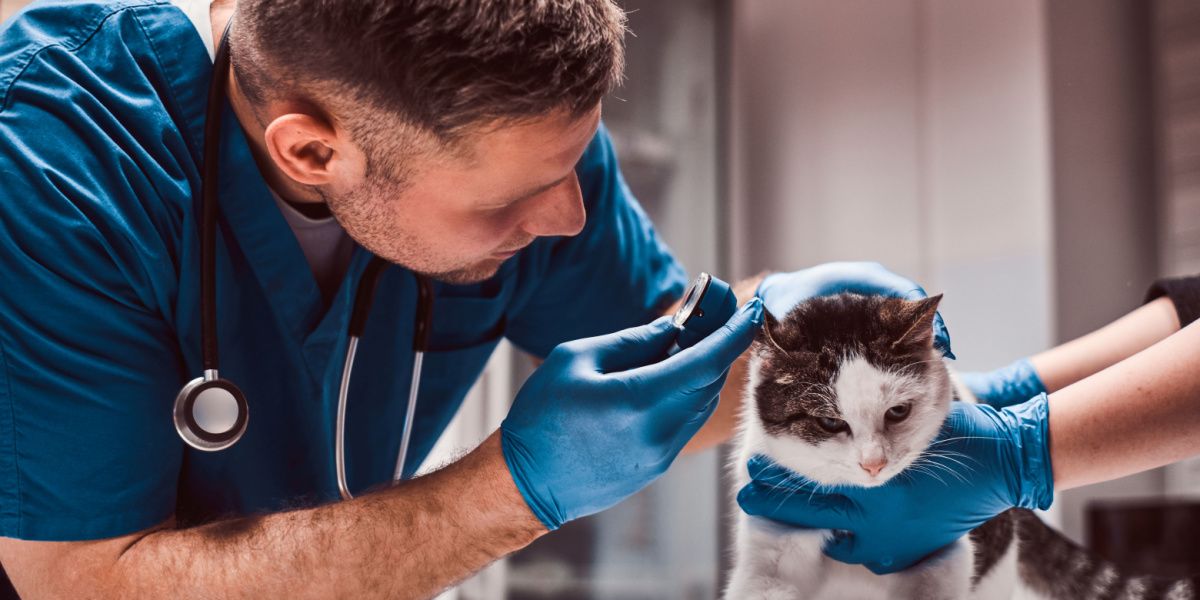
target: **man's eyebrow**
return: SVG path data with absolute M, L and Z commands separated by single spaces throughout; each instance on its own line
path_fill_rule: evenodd
M 555 187 L 567 180 L 572 175 L 569 172 L 567 175 L 555 181 L 524 193 L 511 197 L 503 201 L 502 204 L 511 204 L 535 196 Z

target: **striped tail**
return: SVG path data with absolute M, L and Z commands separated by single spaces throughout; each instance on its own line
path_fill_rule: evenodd
M 1200 577 L 1174 578 L 1134 575 L 1123 572 L 1114 564 L 1095 555 L 1048 526 L 1029 510 L 1015 509 L 1010 511 L 1015 521 L 1019 541 L 1018 568 L 1021 581 L 1030 590 L 1046 598 L 1057 600 L 1096 599 L 1125 600 L 1200 600 Z

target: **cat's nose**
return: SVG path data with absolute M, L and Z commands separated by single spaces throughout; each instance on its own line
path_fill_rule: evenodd
M 887 465 L 887 459 L 882 457 L 877 459 L 872 459 L 868 461 L 859 462 L 861 468 L 873 477 L 878 475 L 881 470 Z

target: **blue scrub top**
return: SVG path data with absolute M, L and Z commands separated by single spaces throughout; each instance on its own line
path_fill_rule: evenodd
M 186 15 L 164 0 L 37 2 L 0 29 L 0 535 L 27 539 L 72 540 L 112 537 L 151 527 L 175 513 L 184 524 L 337 500 L 333 456 L 336 398 L 354 290 L 370 254 L 357 247 L 346 279 L 327 309 L 295 237 L 268 193 L 235 119 L 226 105 L 217 250 L 217 282 L 221 373 L 242 387 L 251 410 L 245 438 L 226 452 L 204 453 L 185 447 L 172 427 L 172 403 L 182 384 L 200 374 L 198 204 L 205 99 L 212 68 L 206 49 Z M 505 263 L 492 279 L 476 285 L 437 285 L 430 355 L 426 357 L 407 474 L 417 470 L 502 337 L 541 357 L 561 342 L 647 322 L 681 294 L 686 277 L 622 181 L 609 137 L 602 128 L 577 166 L 589 218 L 581 235 L 541 239 Z M 389 480 L 397 452 L 410 377 L 416 285 L 412 273 L 394 265 L 383 274 L 358 356 L 348 407 L 348 481 L 356 493 Z

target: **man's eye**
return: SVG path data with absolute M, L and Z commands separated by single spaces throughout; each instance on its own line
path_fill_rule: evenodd
M 844 420 L 828 417 L 814 417 L 814 419 L 820 427 L 830 433 L 837 433 L 848 432 L 850 428 Z

